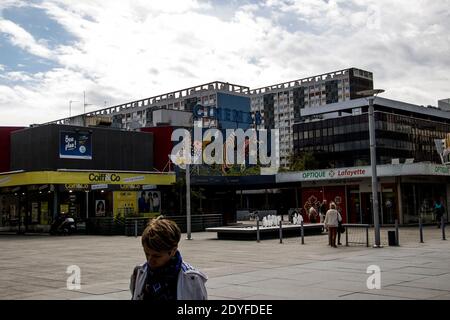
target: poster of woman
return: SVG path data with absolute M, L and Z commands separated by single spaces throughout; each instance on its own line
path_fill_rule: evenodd
M 105 208 L 106 208 L 105 204 L 105 200 L 96 200 L 96 207 L 95 205 L 96 211 L 96 216 L 105 216 L 106 211 Z

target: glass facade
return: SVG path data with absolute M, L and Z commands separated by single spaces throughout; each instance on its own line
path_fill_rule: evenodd
M 344 167 L 370 165 L 370 151 L 368 117 L 368 113 L 364 114 L 337 118 L 305 123 L 294 124 L 294 152 L 298 155 L 304 152 L 312 152 L 318 162 L 317 168 Z M 414 162 L 428 161 L 438 163 L 440 159 L 435 149 L 434 139 L 443 139 L 450 130 L 449 120 L 443 119 L 439 121 L 416 118 L 410 116 L 377 111 L 375 115 L 377 154 L 377 164 L 390 164 L 393 158 L 398 158 L 402 161 L 408 158 L 414 158 Z
M 446 191 L 446 184 L 430 183 L 406 183 L 402 185 L 402 198 L 403 220 L 403 224 L 418 223 L 420 215 L 422 218 L 423 223 L 431 223 L 435 222 L 435 218 L 433 210 L 434 201 L 442 197 L 445 199 Z M 447 205 L 444 201 L 444 207 L 447 208 Z M 445 215 L 448 219 L 448 210 Z

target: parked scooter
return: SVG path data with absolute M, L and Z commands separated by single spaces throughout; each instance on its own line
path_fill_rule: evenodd
M 76 232 L 76 223 L 74 219 L 72 217 L 68 216 L 58 216 L 58 217 L 51 226 L 50 230 L 50 234 L 53 235 L 70 235 Z

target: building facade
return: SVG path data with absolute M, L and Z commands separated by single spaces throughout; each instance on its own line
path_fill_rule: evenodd
M 299 156 L 307 152 L 312 153 L 316 161 L 316 168 L 324 168 L 362 166 L 370 164 L 370 159 L 368 115 L 368 108 L 366 99 L 357 99 L 347 102 L 332 104 L 326 107 L 318 108 L 305 111 L 304 116 L 300 121 L 294 124 L 294 153 Z M 450 131 L 450 113 L 436 108 L 424 107 L 393 100 L 381 98 L 376 98 L 374 108 L 377 164 L 387 164 L 406 161 L 440 163 L 440 159 L 435 147 L 434 139 L 444 139 Z
M 357 92 L 370 89 L 373 89 L 373 73 L 355 68 L 353 68 L 338 71 L 288 82 L 251 90 L 250 91 L 252 107 L 252 112 L 260 112 L 263 120 L 260 126 L 267 129 L 276 128 L 280 130 L 280 162 L 282 166 L 288 166 L 290 162 L 290 157 L 294 150 L 294 144 L 292 127 L 303 115 L 303 111 L 326 105 L 350 100 L 358 98 Z

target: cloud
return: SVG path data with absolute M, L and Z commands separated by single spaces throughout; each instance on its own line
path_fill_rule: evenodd
M 179 1 L 175 4 L 164 1 L 107 1 L 94 0 L 90 1 L 44 0 L 33 5 L 44 10 L 49 18 L 54 20 L 75 38 L 74 43 L 55 45 L 49 50 L 44 39 L 35 39 L 22 27 L 9 20 L 1 20 L 0 28 L 16 46 L 38 57 L 51 60 L 55 66 L 45 72 L 33 73 L 15 70 L 16 66 L 4 65 L 10 83 L 0 82 L 0 111 L 10 110 L 11 104 L 15 106 L 17 113 L 8 113 L 3 119 L 4 124 L 24 125 L 36 122 L 45 122 L 68 116 L 68 100 L 82 101 L 85 90 L 88 101 L 101 108 L 107 100 L 109 105 L 126 102 L 216 80 L 226 81 L 255 88 L 350 67 L 358 67 L 374 72 L 375 86 L 386 89 L 385 97 L 421 104 L 436 104 L 436 100 L 448 96 L 450 67 L 449 28 L 449 0 L 439 1 L 336 0 L 268 1 L 254 4 L 233 2 L 222 5 L 211 1 Z M 82 112 L 81 104 L 73 103 L 73 113 Z
M 27 51 L 32 54 L 44 58 L 51 58 L 52 54 L 50 50 L 45 46 L 45 41 L 36 41 L 33 36 L 24 29 L 11 21 L 3 19 L 0 19 L 0 32 L 5 33 L 8 37 L 11 43 L 16 46 Z

